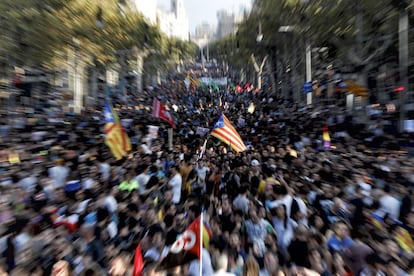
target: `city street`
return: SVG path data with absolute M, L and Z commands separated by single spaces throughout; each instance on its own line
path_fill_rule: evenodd
M 0 6 L 2 25 L 0 47 L 0 276 L 51 275 L 61 276 L 94 275 L 132 276 L 155 275 L 227 275 L 246 276 L 313 275 L 414 275 L 414 85 L 412 58 L 414 37 L 412 32 L 413 4 L 408 1 L 327 1 L 233 1 L 233 9 L 220 2 L 158 1 L 2 0 Z

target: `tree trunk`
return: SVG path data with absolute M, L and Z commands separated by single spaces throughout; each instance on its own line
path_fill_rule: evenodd
M 257 73 L 257 89 L 260 91 L 262 87 L 262 70 L 259 70 Z
M 270 76 L 271 83 L 272 87 L 272 96 L 277 96 L 277 64 L 276 53 L 273 53 L 271 60 L 271 62 L 267 63 L 267 71 Z
M 142 92 L 143 87 L 142 80 L 143 70 L 144 56 L 143 54 L 138 54 L 137 57 L 137 74 L 136 79 L 137 91 L 138 93 Z
M 92 69 L 92 80 L 91 95 L 90 95 L 92 99 L 92 106 L 94 106 L 95 108 L 97 101 L 98 103 L 98 86 L 97 79 L 98 77 L 96 64 L 93 64 Z

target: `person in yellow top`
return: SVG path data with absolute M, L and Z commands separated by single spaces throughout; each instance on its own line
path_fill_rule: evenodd
M 274 174 L 272 170 L 270 169 L 265 169 L 264 172 L 264 179 L 261 180 L 258 191 L 260 195 L 261 194 L 266 193 L 271 193 L 273 190 L 273 186 L 276 185 L 280 185 L 280 183 L 274 176 Z
M 194 179 L 190 179 L 190 175 L 193 170 L 193 166 L 192 161 L 187 155 L 186 157 L 185 155 L 184 160 L 180 168 L 180 173 L 182 177 L 183 189 L 187 195 L 191 193 L 191 184 L 193 180 Z
M 122 191 L 126 191 L 131 192 L 139 189 L 139 186 L 138 181 L 133 178 L 133 173 L 131 172 L 129 173 L 128 173 L 125 179 L 119 186 L 119 190 Z

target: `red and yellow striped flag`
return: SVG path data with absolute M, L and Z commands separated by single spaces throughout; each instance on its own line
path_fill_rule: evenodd
M 238 132 L 236 130 L 231 123 L 224 114 L 222 114 L 211 132 L 211 135 L 217 138 L 228 145 L 230 145 L 232 149 L 238 153 L 241 152 L 246 151 L 246 147 Z
M 109 103 L 105 103 L 104 113 L 105 119 L 105 125 L 104 129 L 105 137 L 105 143 L 110 149 L 116 160 L 119 160 L 126 156 L 126 155 L 131 149 L 131 145 L 130 140 L 127 134 L 120 123 L 117 115 Z

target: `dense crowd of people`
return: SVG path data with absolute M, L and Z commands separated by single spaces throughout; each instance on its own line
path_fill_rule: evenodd
M 330 107 L 302 109 L 259 94 L 203 91 L 187 94 L 166 86 L 146 92 L 138 97 L 125 94 L 122 101 L 113 100 L 113 104 L 132 142 L 133 152 L 116 162 L 104 142 L 102 112 L 87 108 L 80 115 L 68 114 L 48 106 L 30 113 L 26 107 L 19 110 L 12 116 L 1 117 L 0 191 L 0 275 L 131 275 L 136 246 L 140 243 L 144 260 L 144 275 L 199 275 L 200 260 L 165 271 L 157 271 L 157 266 L 177 238 L 202 212 L 212 234 L 209 244 L 202 253 L 202 275 L 362 275 L 414 275 L 414 211 L 413 206 L 414 162 L 406 150 L 414 142 L 410 134 L 390 135 L 382 131 L 381 121 L 371 127 L 358 123 L 352 114 Z M 198 128 L 211 128 L 223 111 L 239 132 L 249 150 L 237 153 L 216 139 L 198 132 Z M 172 147 L 168 146 L 167 125 L 151 117 L 151 103 L 156 94 L 168 105 L 176 122 Z M 328 149 L 322 140 L 322 127 L 327 126 L 332 140 Z M 158 136 L 150 138 L 147 134 L 149 125 L 159 126 Z M 208 138 L 204 152 L 202 146 Z

